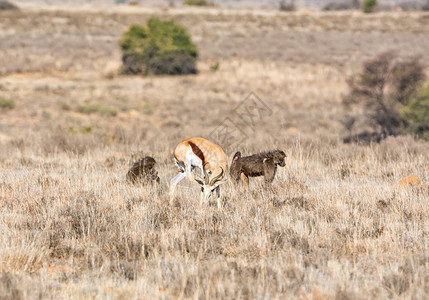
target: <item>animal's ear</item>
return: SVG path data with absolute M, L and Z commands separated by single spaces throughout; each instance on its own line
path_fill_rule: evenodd
M 272 158 L 264 158 L 263 161 L 264 164 L 273 164 L 274 163 L 274 159 Z
M 237 161 L 240 157 L 241 159 L 241 152 L 239 151 L 235 153 L 233 158 L 233 162 Z

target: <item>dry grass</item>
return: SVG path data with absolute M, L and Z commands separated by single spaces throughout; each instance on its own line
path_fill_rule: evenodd
M 170 296 L 270 298 L 282 296 L 359 298 L 426 297 L 428 293 L 428 213 L 429 189 L 425 187 L 395 190 L 396 183 L 402 174 L 415 173 L 428 182 L 427 167 L 429 160 L 425 147 L 410 140 L 392 139 L 372 148 L 338 145 L 331 148 L 320 142 L 297 140 L 282 144 L 287 153 L 287 168 L 281 170 L 271 190 L 264 192 L 262 182 L 257 180 L 246 194 L 227 186 L 223 189 L 225 207 L 219 211 L 213 203 L 201 207 L 198 203 L 198 188 L 187 184 L 181 186 L 176 206 L 169 206 L 166 191 L 167 180 L 174 174 L 168 149 L 156 154 L 160 159 L 159 172 L 165 176 L 160 186 L 138 188 L 125 182 L 124 172 L 129 164 L 126 156 L 115 152 L 115 148 L 91 149 L 82 156 L 61 151 L 45 155 L 43 149 L 29 149 L 2 157 L 2 173 L 0 189 L 2 246 L 0 251 L 2 276 L 0 285 L 6 293 L 18 293 L 30 299 L 35 288 L 42 298 L 57 295 L 64 297 L 141 297 L 146 298 Z
M 248 298 L 269 299 L 292 298 L 314 299 L 429 298 L 429 162 L 428 143 L 414 141 L 411 137 L 389 138 L 378 145 L 362 146 L 341 144 L 343 111 L 339 104 L 346 89 L 345 77 L 373 51 L 382 51 L 394 44 L 401 53 L 426 47 L 427 40 L 421 37 L 429 30 L 423 13 L 366 15 L 354 13 L 294 13 L 287 16 L 301 24 L 283 31 L 285 36 L 297 37 L 297 54 L 279 55 L 273 51 L 288 50 L 289 43 L 273 38 L 276 32 L 281 34 L 286 15 L 276 12 L 221 12 L 207 8 L 205 22 L 192 10 L 156 11 L 164 17 L 169 13 L 190 28 L 201 48 L 200 74 L 194 76 L 133 78 L 114 75 L 120 56 L 115 42 L 128 23 L 141 18 L 133 12 L 107 13 L 102 12 L 33 10 L 25 7 L 18 13 L 5 13 L 0 20 L 0 46 L 8 51 L 0 51 L 0 96 L 15 100 L 15 107 L 0 112 L 0 297 L 8 299 L 59 298 L 168 298 Z M 284 149 L 287 168 L 280 168 L 271 189 L 265 189 L 262 180 L 252 180 L 249 191 L 223 186 L 224 208 L 219 211 L 214 202 L 199 206 L 199 188 L 187 182 L 179 183 L 176 205 L 168 206 L 168 181 L 177 171 L 172 162 L 171 150 L 182 138 L 199 135 L 206 136 L 253 89 L 273 110 L 273 117 L 263 120 L 238 149 L 244 154 L 275 148 Z M 157 160 L 161 184 L 136 188 L 125 181 L 125 173 L 136 157 L 151 155 Z M 417 186 L 397 189 L 397 181 L 413 173 L 421 180 Z M 48 55 L 36 55 L 57 41 L 66 41 Z M 267 46 L 264 50 L 242 42 L 255 32 L 254 41 Z M 365 36 L 359 30 L 378 23 L 377 31 Z M 404 27 L 380 20 L 405 20 Z M 98 105 L 94 113 L 86 113 L 83 108 Z M 371 37 L 378 37 L 387 43 L 370 43 Z M 213 62 L 220 62 L 218 71 L 209 70 Z M 104 113 L 102 108 L 110 108 L 115 114 Z M 394 42 L 401 35 L 405 42 Z

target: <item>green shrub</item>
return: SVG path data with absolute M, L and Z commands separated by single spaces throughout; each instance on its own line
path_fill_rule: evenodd
M 403 116 L 407 123 L 410 132 L 414 134 L 423 139 L 429 140 L 429 82 L 427 82 L 425 86 L 421 89 L 419 91 L 415 97 L 409 101 L 409 103 L 402 108 Z
M 359 123 L 363 124 L 366 128 L 361 128 L 366 130 L 370 128 L 372 132 L 382 137 L 401 134 L 409 132 L 410 125 L 422 129 L 421 117 L 416 114 L 409 114 L 415 108 L 419 108 L 422 103 L 422 97 L 416 97 L 426 78 L 424 70 L 426 70 L 419 57 L 400 58 L 393 52 L 383 53 L 372 59 L 364 63 L 362 72 L 350 78 L 348 82 L 350 89 L 350 93 L 344 100 L 348 110 L 352 112 L 351 105 L 356 104 L 360 107 L 359 111 L 362 111 L 363 120 Z M 346 129 L 350 132 L 355 123 L 355 119 L 353 122 L 345 122 Z M 411 105 L 406 114 L 403 113 L 403 107 Z M 349 120 L 354 119 L 350 115 Z
M 150 18 L 147 23 L 147 28 L 140 25 L 132 25 L 129 30 L 125 32 L 120 41 L 120 46 L 123 52 L 122 60 L 123 62 L 123 73 L 128 74 L 142 74 L 147 75 L 168 74 L 172 75 L 183 74 L 196 73 L 196 59 L 198 55 L 198 49 L 196 45 L 191 42 L 191 38 L 186 32 L 185 28 L 176 24 L 173 20 L 167 21 L 162 21 L 157 18 Z
M 15 107 L 15 101 L 8 99 L 0 97 L 0 109 L 11 109 Z
M 365 13 L 369 13 L 373 12 L 375 8 L 377 5 L 377 0 L 364 0 L 362 6 L 363 12 Z
M 393 65 L 388 76 L 390 79 L 391 87 L 390 96 L 403 105 L 407 104 L 410 100 L 422 86 L 426 78 L 425 71 L 425 66 L 421 62 L 419 56 L 415 56 L 401 61 Z
M 205 6 L 209 4 L 206 0 L 184 0 L 183 4 L 184 3 L 186 5 L 201 6 Z

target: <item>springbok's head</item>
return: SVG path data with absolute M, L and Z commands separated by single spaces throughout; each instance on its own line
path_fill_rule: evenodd
M 220 172 L 216 175 L 215 175 L 211 178 L 209 177 L 213 174 L 212 173 L 209 169 L 208 173 L 206 170 L 206 166 L 208 163 L 207 161 L 203 166 L 203 168 L 204 178 L 198 179 L 194 179 L 201 185 L 202 191 L 203 191 L 205 200 L 209 199 L 209 198 L 212 194 L 213 190 L 219 185 L 223 183 L 224 172 L 224 168 L 220 167 Z

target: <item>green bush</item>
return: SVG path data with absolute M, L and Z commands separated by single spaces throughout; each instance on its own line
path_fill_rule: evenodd
M 0 97 L 0 109 L 11 109 L 15 107 L 15 102 L 12 100 Z
M 420 90 L 414 98 L 410 100 L 408 104 L 403 107 L 403 117 L 406 121 L 409 129 L 412 133 L 423 139 L 429 140 L 429 82 L 427 82 L 425 86 Z
M 186 5 L 203 6 L 209 5 L 207 4 L 209 3 L 205 0 L 185 0 L 183 3 Z
M 426 78 L 425 71 L 425 67 L 421 61 L 420 57 L 399 57 L 393 52 L 383 53 L 372 59 L 364 63 L 362 72 L 351 77 L 348 81 L 350 92 L 344 99 L 344 103 L 348 111 L 353 111 L 352 105 L 356 105 L 360 108 L 354 112 L 362 112 L 357 114 L 360 120 L 356 120 L 353 116 L 349 116 L 344 125 L 350 134 L 355 124 L 361 124 L 361 130 L 371 129 L 370 133 L 373 133 L 382 138 L 392 135 L 398 135 L 410 132 L 410 130 L 421 136 L 421 131 L 427 130 L 424 115 L 420 115 L 420 110 L 425 106 L 424 97 L 429 94 L 425 89 L 421 90 Z M 355 140 L 351 135 L 350 140 Z
M 369 13 L 373 12 L 375 8 L 377 5 L 377 0 L 364 0 L 363 3 L 362 8 L 364 13 Z
M 120 46 L 123 52 L 122 60 L 123 62 L 123 73 L 128 74 L 142 74 L 147 75 L 168 74 L 172 75 L 183 74 L 196 73 L 196 61 L 198 54 L 198 49 L 196 45 L 191 42 L 191 38 L 186 32 L 185 28 L 176 24 L 173 20 L 167 21 L 162 21 L 157 18 L 150 18 L 147 23 L 147 27 L 139 25 L 132 25 L 129 30 L 125 32 L 120 41 Z

